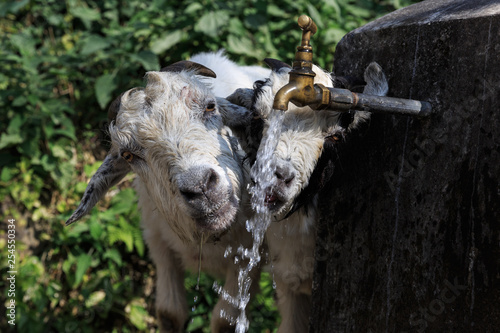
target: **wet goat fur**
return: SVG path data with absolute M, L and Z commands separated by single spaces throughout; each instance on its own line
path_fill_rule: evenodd
M 248 182 L 249 166 L 245 161 L 245 154 L 237 138 L 225 122 L 237 127 L 247 120 L 247 110 L 215 95 L 210 85 L 217 86 L 217 79 L 201 77 L 194 69 L 174 72 L 148 72 L 146 76 L 147 83 L 145 88 L 134 88 L 121 95 L 113 105 L 119 107 L 115 119 L 109 125 L 111 148 L 103 163 L 89 183 L 79 206 L 66 223 L 76 222 L 90 211 L 100 198 L 129 172 L 137 174 L 134 183 L 142 215 L 141 222 L 143 235 L 156 268 L 156 308 L 160 332 L 183 333 L 188 314 L 183 274 L 186 269 L 197 272 L 199 262 L 200 246 L 202 242 L 201 269 L 216 278 L 225 279 L 224 289 L 233 297 L 238 291 L 237 279 L 239 266 L 234 264 L 234 253 L 226 258 L 224 254 L 227 247 L 251 246 L 251 236 L 245 229 L 245 222 L 251 213 L 246 186 Z M 225 319 L 221 317 L 221 310 L 234 318 L 239 315 L 238 310 L 221 298 L 213 310 L 211 332 L 224 332 L 235 328 Z M 248 74 L 252 71 L 232 73 L 235 86 L 219 90 L 218 94 L 226 94 L 259 78 Z M 256 268 L 251 273 L 253 283 L 250 292 L 255 294 L 261 272 Z M 217 73 L 225 70 L 226 58 L 218 53 L 221 66 L 210 68 Z M 197 57 L 197 62 L 203 62 L 203 57 Z
M 331 110 L 315 111 L 308 107 L 298 107 L 291 103 L 283 121 L 281 133 L 273 161 L 277 171 L 274 190 L 270 190 L 269 196 L 280 199 L 270 205 L 276 221 L 271 223 L 266 233 L 266 240 L 272 267 L 272 271 L 276 284 L 278 306 L 282 319 L 278 333 L 307 332 L 311 298 L 312 278 L 314 266 L 315 228 L 317 195 L 318 189 L 308 188 L 311 195 L 297 207 L 300 196 L 309 184 L 318 162 L 322 155 L 325 142 L 337 138 L 346 139 L 349 133 L 371 117 L 368 112 L 357 111 L 351 123 L 346 127 L 341 124 L 339 113 Z M 254 132 L 247 133 L 249 145 L 247 153 L 254 158 L 260 142 L 265 140 L 274 98 L 277 92 L 288 83 L 290 68 L 283 66 L 273 71 L 266 80 L 256 82 L 253 89 L 240 89 L 227 98 L 232 102 L 246 107 L 252 111 L 255 118 L 251 127 Z M 367 94 L 385 96 L 388 90 L 387 80 L 380 66 L 372 62 L 367 68 L 364 74 L 366 85 L 363 92 Z M 315 81 L 329 87 L 333 86 L 330 74 L 314 65 L 313 70 L 316 74 Z M 262 129 L 262 141 L 255 129 Z M 287 183 L 282 180 L 287 174 Z M 317 174 L 325 174 L 321 169 Z

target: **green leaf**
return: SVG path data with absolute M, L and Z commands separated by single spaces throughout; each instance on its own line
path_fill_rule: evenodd
M 230 51 L 239 54 L 250 56 L 258 57 L 259 53 L 258 52 L 255 48 L 255 46 L 250 39 L 246 37 L 240 36 L 229 35 L 228 40 L 228 51 Z
M 29 35 L 21 34 L 17 34 L 15 35 L 11 35 L 10 38 L 10 42 L 20 51 L 21 55 L 26 56 L 33 56 L 35 52 L 35 39 L 31 38 Z
M 20 114 L 16 114 L 11 120 L 7 129 L 7 132 L 10 133 L 20 133 L 20 129 L 23 124 L 25 121 L 21 115 Z
M 96 161 L 95 163 L 91 164 L 85 164 L 84 167 L 84 172 L 86 176 L 87 177 L 89 178 L 95 174 L 95 173 L 102 164 L 104 162 L 100 161 Z M 85 186 L 87 185 L 85 182 Z
M 78 286 L 81 282 L 85 273 L 90 266 L 91 264 L 92 258 L 90 255 L 86 254 L 82 254 L 77 257 L 77 265 L 75 275 L 75 281 L 74 286 Z
M 75 133 L 76 131 L 73 125 L 73 124 L 69 118 L 64 117 L 60 119 L 60 123 L 62 127 L 58 129 L 54 129 L 52 133 L 51 134 L 52 136 L 56 134 L 63 135 L 75 141 L 76 143 L 77 139 Z
M 79 182 L 76 184 L 75 191 L 78 193 L 84 193 L 85 190 L 87 186 L 87 182 Z
M 150 51 L 142 51 L 137 54 L 133 54 L 129 56 L 133 60 L 140 62 L 144 69 L 147 71 L 159 70 L 160 69 L 159 60 L 157 56 L 157 55 Z
M 28 101 L 26 97 L 22 95 L 18 96 L 12 101 L 12 106 L 16 106 L 16 107 L 20 106 L 24 106 Z
M 349 12 L 351 14 L 359 18 L 369 18 L 372 16 L 370 10 L 362 7 L 361 6 L 347 5 L 346 4 L 345 10 Z
M 147 319 L 149 314 L 148 313 L 146 309 L 142 306 L 134 304 L 130 304 L 130 311 L 129 318 L 131 322 L 137 329 L 141 330 L 145 330 L 147 327 L 147 323 L 146 319 Z
M 340 21 L 341 19 L 341 9 L 337 1 L 335 0 L 324 0 L 326 5 L 332 7 L 334 10 L 336 14 L 335 19 L 336 21 Z
M 111 42 L 107 39 L 97 35 L 89 35 L 91 36 L 87 37 L 83 43 L 81 54 L 84 56 L 91 54 L 100 50 L 101 50 L 105 49 L 111 45 Z
M 133 241 L 134 243 L 133 234 L 129 231 L 131 230 L 124 230 L 120 228 L 118 228 L 114 226 L 109 226 L 108 228 L 108 232 L 109 244 L 112 245 L 116 242 L 120 241 L 124 243 L 125 243 L 128 252 L 132 252 L 133 250 Z
M 95 92 L 97 100 L 101 108 L 104 110 L 113 97 L 112 92 L 116 89 L 117 85 L 115 81 L 115 76 L 111 74 L 105 74 L 97 78 L 95 85 Z
M 23 142 L 23 138 L 18 134 L 9 134 L 3 133 L 0 137 L 0 149 L 7 148 L 5 147 L 10 147 Z
M 186 14 L 193 14 L 198 11 L 202 10 L 204 8 L 202 4 L 197 2 L 194 2 L 187 6 L 184 12 Z
M 238 36 L 242 36 L 246 34 L 247 30 L 244 26 L 242 22 L 237 18 L 231 18 L 229 21 L 228 26 L 228 30 L 231 31 L 231 35 Z
M 119 214 L 127 212 L 134 208 L 131 205 L 137 201 L 136 196 L 136 192 L 131 188 L 126 188 L 118 193 L 116 196 L 114 196 L 111 202 L 112 206 L 109 210 L 113 210 L 115 214 Z
M 14 171 L 13 173 L 13 169 L 5 167 L 4 167 L 1 172 L 0 176 L 0 180 L 3 182 L 7 182 L 12 179 L 15 173 Z
M 89 228 L 88 224 L 84 223 L 75 223 L 69 228 L 71 228 L 67 235 L 70 237 L 74 237 L 77 238 L 79 237 L 81 233 L 86 232 L 90 229 Z
M 324 37 L 324 39 L 325 43 L 329 44 L 338 43 L 347 32 L 341 29 L 337 28 L 330 28 L 325 32 Z
M 261 15 L 257 14 L 253 14 L 255 15 L 247 15 L 244 19 L 245 24 L 249 27 L 253 29 L 258 29 L 266 24 L 266 18 Z
M 73 163 L 67 162 L 63 162 L 59 161 L 58 163 L 58 167 L 56 171 L 57 172 L 51 172 L 51 176 L 56 182 L 59 188 L 60 189 L 64 192 L 68 190 L 68 185 L 72 182 L 74 175 L 75 170 L 74 169 L 74 165 L 71 164 Z
M 195 31 L 201 32 L 211 37 L 217 37 L 222 31 L 224 26 L 226 26 L 229 19 L 229 14 L 225 11 L 209 11 L 203 15 L 195 25 Z
M 142 236 L 142 232 L 140 229 L 136 229 L 134 232 L 134 245 L 136 249 L 139 256 L 143 257 L 144 255 L 145 248 L 144 241 Z
M 92 22 L 100 19 L 101 17 L 100 13 L 97 9 L 93 9 L 86 7 L 75 7 L 77 8 L 72 8 L 70 9 L 70 13 L 76 17 L 82 20 L 87 29 L 90 29 L 91 25 Z
M 27 5 L 29 2 L 29 0 L 22 0 L 20 1 L 8 1 L 4 3 L 0 4 L 0 17 L 4 17 L 7 13 L 11 12 L 15 14 L 23 7 Z
M 307 5 L 308 11 L 310 16 L 316 24 L 318 28 L 322 28 L 324 25 L 322 20 L 322 16 L 318 11 L 312 4 L 308 3 Z
M 92 219 L 90 223 L 90 233 L 92 237 L 96 240 L 99 240 L 104 230 L 104 229 L 101 225 L 98 220 L 94 219 Z
M 162 36 L 151 43 L 151 51 L 155 53 L 156 54 L 160 54 L 167 50 L 182 40 L 184 33 L 180 30 L 175 30 L 175 31 L 167 33 L 163 35 Z
M 187 332 L 192 332 L 196 330 L 201 329 L 203 328 L 205 324 L 203 316 L 197 316 L 193 318 L 192 318 L 188 325 L 186 329 Z
M 106 294 L 104 291 L 100 290 L 90 294 L 89 296 L 85 301 L 85 305 L 87 308 L 91 308 L 95 306 L 104 300 L 106 296 Z
M 39 164 L 39 160 L 40 156 L 42 153 L 40 149 L 39 150 L 39 145 L 40 137 L 36 135 L 36 138 L 33 138 L 33 137 L 28 140 L 24 140 L 21 144 L 17 146 L 17 150 L 22 154 L 31 158 L 32 163 L 34 163 Z
M 44 170 L 48 172 L 54 171 L 56 169 L 57 165 L 57 161 L 51 156 L 47 155 L 43 155 L 40 160 L 40 163 Z
M 121 267 L 123 262 L 122 263 L 122 258 L 120 252 L 116 249 L 117 248 L 107 249 L 103 256 L 104 259 L 110 259 L 114 261 L 117 265 Z
M 66 158 L 68 157 L 66 152 L 62 146 L 60 145 L 53 145 L 52 147 L 51 145 L 51 150 L 54 157 L 62 158 Z
M 287 12 L 283 10 L 279 7 L 278 6 L 273 4 L 269 4 L 267 8 L 267 13 L 270 15 L 278 17 L 286 17 L 288 16 Z
M 23 142 L 23 138 L 21 134 L 21 127 L 26 120 L 19 114 L 17 114 L 10 120 L 9 125 L 6 131 L 6 133 L 2 133 L 0 137 L 0 149 L 12 146 Z

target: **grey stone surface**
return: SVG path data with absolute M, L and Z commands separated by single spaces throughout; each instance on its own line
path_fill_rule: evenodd
M 436 114 L 426 120 L 393 115 L 375 115 L 364 134 L 353 138 L 339 149 L 334 179 L 321 195 L 316 272 L 313 290 L 313 307 L 310 332 L 500 332 L 500 16 L 499 1 L 427 1 L 393 13 L 346 35 L 336 49 L 335 74 L 360 76 L 371 61 L 377 61 L 384 69 L 389 79 L 390 96 L 431 101 Z
M 356 33 L 361 33 L 365 31 L 372 31 L 391 27 L 417 25 L 422 25 L 431 23 L 465 19 L 467 20 L 480 17 L 485 17 L 494 16 L 500 14 L 500 2 L 489 0 L 437 0 L 433 1 L 425 1 L 421 3 L 398 10 L 366 25 L 357 30 Z

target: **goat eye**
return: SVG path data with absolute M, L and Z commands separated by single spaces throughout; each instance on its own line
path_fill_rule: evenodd
M 330 135 L 326 137 L 325 136 L 325 141 L 328 141 L 334 143 L 340 143 L 341 140 L 342 142 L 342 136 L 339 134 L 332 134 L 334 135 Z
M 128 151 L 126 151 L 121 154 L 122 158 L 126 160 L 127 162 L 131 162 L 133 160 L 134 156 L 133 154 Z
M 214 103 L 211 103 L 207 104 L 205 111 L 206 112 L 213 112 L 215 109 L 215 105 Z

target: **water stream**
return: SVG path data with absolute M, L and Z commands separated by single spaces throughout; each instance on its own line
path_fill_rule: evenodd
M 249 273 L 261 262 L 260 250 L 264 237 L 266 231 L 271 221 L 271 215 L 265 203 L 266 198 L 266 194 L 272 186 L 275 172 L 275 165 L 273 162 L 273 157 L 281 132 L 281 126 L 284 116 L 284 112 L 277 110 L 272 111 L 269 118 L 269 127 L 264 135 L 257 154 L 256 161 L 251 170 L 251 176 L 255 183 L 248 188 L 251 195 L 251 203 L 254 214 L 246 223 L 247 230 L 252 233 L 253 243 L 251 248 L 245 248 L 241 245 L 237 250 L 238 255 L 235 260 L 248 260 L 246 267 L 241 268 L 238 275 L 238 284 L 239 290 L 237 295 L 233 297 L 226 292 L 219 285 L 214 285 L 214 289 L 227 301 L 235 306 L 240 312 L 238 318 L 236 318 L 236 333 L 245 333 L 248 329 L 249 323 L 245 310 L 250 300 L 250 289 L 252 281 Z M 227 314 L 220 314 L 225 316 L 229 321 L 233 322 L 232 318 L 227 318 Z

